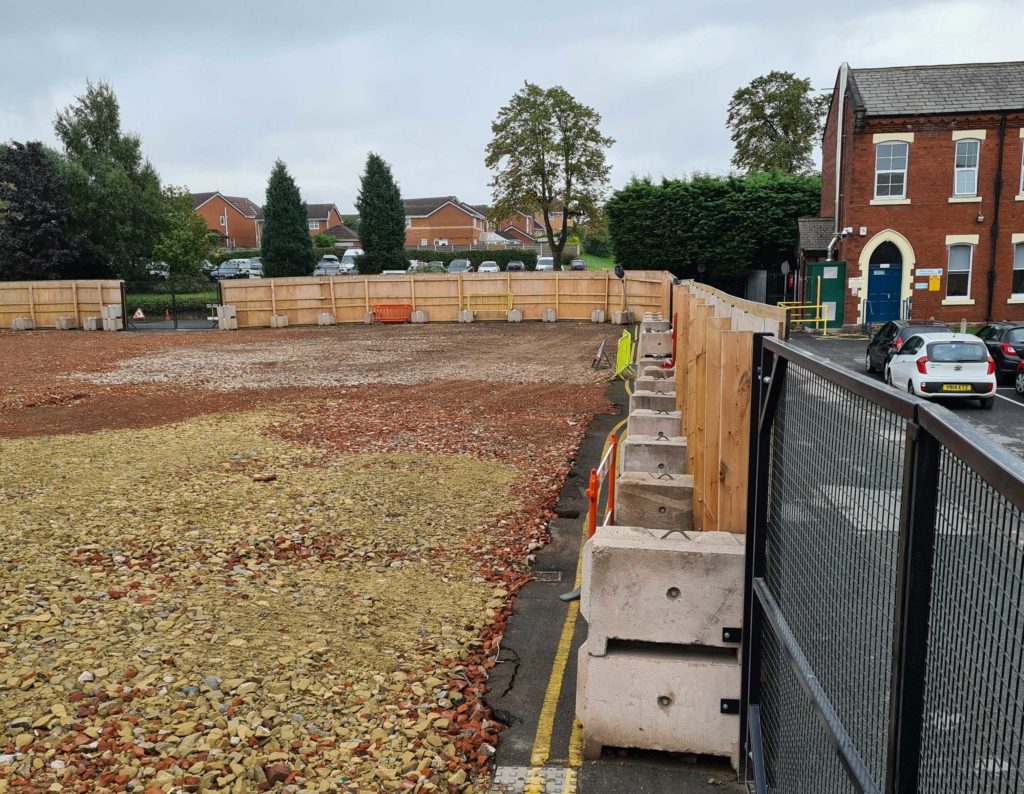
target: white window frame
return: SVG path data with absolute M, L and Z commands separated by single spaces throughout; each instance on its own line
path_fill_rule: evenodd
M 1021 167 L 1020 179 L 1018 195 L 1024 196 L 1024 131 L 1022 131 L 1022 144 Z
M 426 238 L 420 238 L 420 248 L 424 248 L 428 247 L 430 241 Z
M 880 201 L 905 199 L 907 194 L 907 176 L 909 161 L 909 143 L 905 141 L 881 141 L 875 144 L 875 152 L 876 158 L 873 182 L 873 189 L 874 199 Z M 878 164 L 879 152 L 881 146 L 904 146 L 904 167 L 900 169 L 879 169 Z M 884 174 L 895 174 L 902 173 L 902 193 L 898 195 L 879 195 L 878 191 L 879 185 L 879 175 Z
M 971 295 L 973 268 L 973 256 L 975 245 L 970 243 L 952 243 L 947 246 L 947 263 L 946 294 L 946 299 L 969 299 Z M 953 248 L 963 246 L 969 248 L 969 256 L 967 272 L 968 277 L 967 284 L 966 293 L 962 295 L 952 295 L 949 293 L 950 275 L 952 272 L 950 259 Z M 959 273 L 964 271 L 955 271 Z
M 320 223 L 319 220 L 308 220 L 308 231 L 318 231 L 320 227 Z
M 1011 269 L 1011 296 L 1015 298 L 1024 297 L 1024 291 L 1018 292 L 1012 292 L 1013 275 L 1020 270 L 1024 270 L 1024 241 L 1013 243 L 1013 259 Z M 1018 250 L 1021 253 L 1019 264 L 1018 262 Z
M 412 227 L 412 220 L 410 216 L 405 216 L 405 228 L 408 228 L 407 229 Z
M 980 156 L 981 140 L 976 138 L 966 138 L 955 141 L 954 152 L 954 161 L 953 178 L 954 176 L 953 193 L 954 196 L 974 196 L 978 195 L 978 179 L 980 163 Z M 972 143 L 976 145 L 977 149 L 975 166 L 971 167 L 958 167 L 956 163 L 958 158 L 958 151 L 961 144 L 967 145 Z M 973 172 L 974 178 L 974 189 L 968 192 L 958 191 L 958 174 L 968 172 Z

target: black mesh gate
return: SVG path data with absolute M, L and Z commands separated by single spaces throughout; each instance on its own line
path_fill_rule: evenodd
M 830 792 L 1024 792 L 1024 463 L 942 408 L 903 394 L 770 337 L 755 339 L 755 374 L 745 619 L 743 736 L 748 784 L 753 791 L 816 794 Z
M 206 329 L 217 326 L 210 318 L 216 315 L 216 306 L 220 301 L 219 284 L 196 280 L 180 283 L 170 280 L 148 282 L 122 282 L 122 305 L 125 330 L 157 330 Z

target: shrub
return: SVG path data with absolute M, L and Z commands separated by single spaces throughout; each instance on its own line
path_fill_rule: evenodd
M 606 233 L 602 233 L 597 235 L 587 235 L 584 240 L 583 245 L 583 249 L 585 253 L 598 257 L 607 258 L 612 256 L 612 247 Z
M 141 308 L 148 317 L 154 318 L 163 315 L 165 311 L 171 309 L 172 302 L 170 293 L 145 293 L 141 294 L 127 294 L 126 299 L 126 308 L 129 318 L 137 308 Z M 204 312 L 207 304 L 217 303 L 217 290 L 208 291 L 180 294 L 174 295 L 174 305 L 177 313 L 195 313 Z

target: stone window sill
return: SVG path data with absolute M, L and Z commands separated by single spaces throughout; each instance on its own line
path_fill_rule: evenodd
M 908 198 L 897 199 L 884 198 L 880 199 L 873 199 L 868 203 L 872 206 L 901 205 L 907 205 L 911 204 L 911 200 Z
M 970 306 L 975 305 L 975 300 L 970 298 L 960 297 L 945 298 L 941 301 L 941 305 L 945 306 L 956 305 Z
M 982 197 L 978 196 L 953 196 L 948 199 L 948 203 L 952 204 L 961 203 L 978 203 L 982 202 Z
M 1006 301 L 1008 305 L 1009 304 L 1024 304 L 1024 294 L 1014 294 Z

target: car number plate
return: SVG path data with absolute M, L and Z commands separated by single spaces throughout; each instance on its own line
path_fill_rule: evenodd
M 945 392 L 966 392 L 971 391 L 974 389 L 968 384 L 943 384 L 941 390 Z

